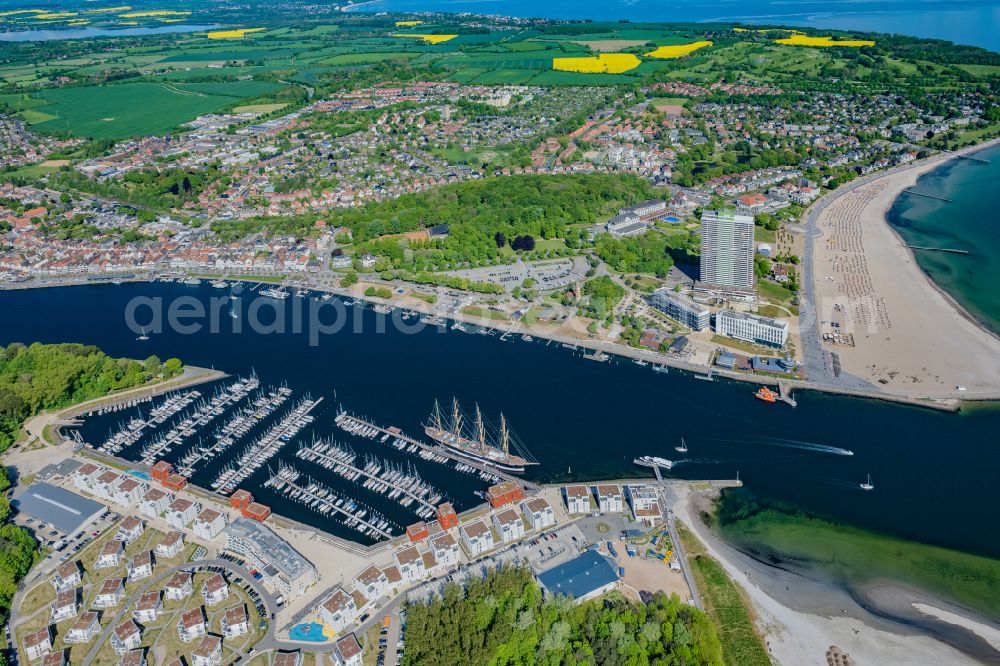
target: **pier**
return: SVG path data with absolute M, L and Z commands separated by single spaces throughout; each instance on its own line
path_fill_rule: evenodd
M 971 253 L 968 250 L 951 248 L 947 248 L 923 246 L 906 245 L 906 247 L 913 250 L 932 251 L 942 252 L 947 253 L 967 255 Z
M 989 160 L 971 155 L 961 154 L 956 157 L 962 159 L 966 159 L 975 162 L 983 164 L 991 164 L 990 160 Z
M 914 195 L 936 200 L 944 202 L 951 202 L 952 200 L 947 198 L 929 194 L 910 189 L 907 189 L 903 192 Z
M 341 413 L 342 419 L 337 422 L 353 423 L 360 426 L 372 428 L 381 433 L 401 440 L 436 455 L 441 455 L 457 462 L 501 478 L 506 481 L 512 481 L 531 491 L 535 491 L 539 489 L 538 485 L 527 481 L 521 478 L 505 472 L 495 467 L 454 453 L 444 446 L 427 444 L 417 439 L 408 436 L 395 427 L 384 428 L 365 419 L 349 414 L 345 411 Z

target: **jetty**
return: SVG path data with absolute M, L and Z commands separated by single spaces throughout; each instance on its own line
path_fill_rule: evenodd
M 938 196 L 925 193 L 910 189 L 905 189 L 904 192 L 914 195 L 936 200 L 946 202 L 951 202 L 952 200 L 948 198 Z
M 991 164 L 990 160 L 974 156 L 974 155 L 961 154 L 956 157 L 962 159 L 966 159 L 975 162 L 983 164 Z
M 906 247 L 913 250 L 931 251 L 967 255 L 971 253 L 968 250 L 951 248 L 935 247 L 924 246 L 906 245 Z

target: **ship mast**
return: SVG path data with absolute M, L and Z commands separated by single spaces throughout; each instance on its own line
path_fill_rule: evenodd
M 461 437 L 462 418 L 458 403 L 457 398 L 453 398 L 453 411 L 451 427 L 452 431 L 457 437 Z
M 480 410 L 477 402 L 476 404 L 476 426 L 480 445 L 485 446 L 486 442 L 485 429 Z
M 505 419 L 502 413 L 500 415 L 500 427 L 501 443 L 502 449 L 505 455 L 509 455 L 509 438 L 505 420 Z
M 443 432 L 443 428 L 441 420 L 440 407 L 439 402 L 435 398 L 434 404 L 433 421 L 437 430 Z

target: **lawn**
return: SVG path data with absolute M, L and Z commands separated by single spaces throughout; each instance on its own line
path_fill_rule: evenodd
M 750 354 L 762 354 L 775 353 L 777 350 L 773 348 L 757 345 L 721 335 L 713 335 L 711 339 L 712 343 L 746 352 Z
M 742 592 L 718 563 L 707 554 L 703 546 L 683 524 L 677 524 L 679 535 L 688 558 L 697 587 L 702 596 L 706 611 L 718 631 L 723 650 L 723 657 L 727 666 L 767 666 L 771 664 L 762 641 L 755 628 L 747 602 Z
M 488 319 L 500 321 L 505 321 L 509 319 L 504 313 L 498 312 L 485 307 L 470 305 L 462 308 L 462 313 L 472 317 L 483 319 Z
M 793 292 L 780 285 L 762 280 L 759 280 L 756 286 L 759 295 L 764 297 L 770 301 L 785 304 L 790 303 L 794 295 Z

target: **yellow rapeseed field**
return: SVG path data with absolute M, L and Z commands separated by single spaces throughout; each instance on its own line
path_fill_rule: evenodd
M 48 10 L 36 9 L 20 9 L 18 10 L 7 11 L 5 12 L 0 12 L 0 17 L 3 17 L 21 14 L 31 13 L 36 14 L 43 14 L 48 13 Z
M 836 41 L 832 38 L 827 36 L 817 37 L 796 34 L 789 37 L 775 40 L 776 43 L 789 45 L 804 46 L 831 47 L 839 46 L 848 47 L 855 47 L 874 46 L 876 42 L 868 40 L 848 40 Z
M 90 9 L 86 10 L 85 9 L 86 13 L 98 14 L 103 13 L 111 13 L 126 12 L 132 9 L 132 7 L 127 5 L 114 7 Z
M 445 42 L 455 38 L 458 34 L 428 34 L 406 33 L 396 33 L 391 36 L 397 37 L 414 38 L 420 39 L 431 44 L 437 44 Z
M 77 16 L 77 12 L 49 12 L 36 14 L 34 18 L 41 20 L 63 19 Z
M 641 62 L 634 54 L 604 53 L 593 57 L 575 57 L 553 58 L 553 70 L 586 73 L 610 73 L 614 74 L 626 72 L 638 66 Z
M 253 33 L 265 30 L 265 28 L 247 28 L 243 29 L 238 29 L 222 31 L 214 31 L 206 33 L 209 39 L 242 39 L 248 33 Z
M 119 14 L 119 18 L 123 18 L 127 19 L 163 16 L 191 15 L 190 11 L 158 10 L 153 10 L 149 11 L 141 11 Z
M 140 22 L 136 21 L 118 21 L 119 26 L 120 25 L 133 26 L 138 26 Z
M 410 20 L 408 21 L 396 21 L 395 24 L 396 27 L 410 27 L 420 25 L 424 22 L 417 20 Z
M 656 50 L 643 54 L 648 57 L 663 59 L 679 58 L 687 55 L 699 49 L 710 46 L 714 43 L 710 41 L 700 41 L 692 43 L 679 45 L 660 46 Z

